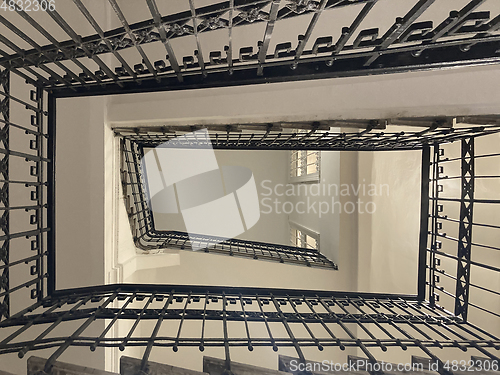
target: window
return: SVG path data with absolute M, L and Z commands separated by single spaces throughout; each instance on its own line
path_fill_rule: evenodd
M 290 239 L 292 246 L 305 248 L 319 251 L 320 241 L 320 237 L 319 233 L 314 231 L 299 224 L 293 222 L 289 222 L 290 228 Z
M 319 175 L 320 169 L 320 151 L 299 150 L 291 151 L 290 162 L 290 182 L 318 182 L 320 177 Z

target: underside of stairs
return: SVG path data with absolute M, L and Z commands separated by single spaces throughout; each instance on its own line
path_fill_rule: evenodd
M 380 375 L 384 374 L 391 375 L 399 374 L 412 375 L 438 375 L 440 370 L 426 358 L 411 356 L 411 369 L 398 370 L 398 363 L 378 363 L 378 367 L 367 358 L 347 355 L 346 362 L 334 368 L 331 362 L 302 361 L 298 358 L 283 355 L 279 355 L 277 370 L 236 362 L 229 363 L 222 359 L 207 356 L 203 356 L 203 372 L 150 361 L 146 362 L 145 371 L 141 370 L 143 364 L 140 359 L 124 356 L 120 360 L 120 373 L 116 373 L 60 362 L 55 363 L 50 374 L 43 372 L 46 360 L 39 357 L 30 357 L 27 363 L 27 375 L 283 375 L 289 374 L 298 375 L 326 375 L 330 374 L 343 375 Z M 457 375 L 465 375 L 473 373 L 477 375 L 500 375 L 500 371 L 494 371 L 498 363 L 486 358 L 472 356 L 471 360 L 474 365 L 465 371 L 452 371 Z M 1 370 L 0 375 L 15 375 Z

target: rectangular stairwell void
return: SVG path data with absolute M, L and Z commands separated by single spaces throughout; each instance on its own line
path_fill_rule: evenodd
M 413 145 L 382 148 L 384 144 L 368 145 L 364 153 L 354 152 L 365 134 L 356 132 L 344 136 L 340 129 L 321 125 L 325 130 L 294 133 L 292 129 L 281 132 L 253 132 L 243 129 L 237 132 L 190 132 L 162 133 L 157 129 L 114 129 L 122 144 L 122 186 L 127 198 L 127 209 L 134 238 L 140 257 L 156 256 L 178 250 L 181 265 L 157 270 L 138 270 L 135 281 L 172 283 L 180 269 L 188 282 L 200 284 L 213 281 L 230 286 L 251 286 L 320 289 L 335 288 L 346 292 L 371 291 L 412 295 L 417 294 L 417 282 L 421 207 L 422 151 Z M 181 216 L 195 205 L 209 207 L 208 211 L 199 210 L 202 231 L 207 222 L 219 220 L 220 216 L 230 217 L 231 213 L 225 213 L 225 206 L 209 205 L 223 196 L 223 187 L 226 197 L 234 193 L 241 205 L 257 205 L 258 220 L 240 234 L 224 239 L 211 234 L 218 229 L 210 226 L 204 234 L 188 228 L 191 223 Z M 321 157 L 317 162 L 318 182 L 295 182 L 288 168 L 294 149 L 301 147 L 318 153 Z M 185 169 L 202 164 L 194 155 L 207 153 L 207 143 L 211 143 L 209 154 L 213 155 L 215 170 L 171 184 L 166 172 L 188 160 Z M 225 181 L 241 170 L 248 172 L 248 178 L 233 190 Z M 351 153 L 329 148 L 340 137 L 347 137 L 347 148 Z M 290 243 L 290 233 L 297 226 L 304 232 L 304 241 Z M 241 198 L 239 188 L 244 185 L 256 190 L 255 197 Z M 220 193 L 208 186 L 214 179 L 219 185 Z M 231 269 L 246 269 L 245 273 L 234 274 Z M 173 160 L 178 151 L 181 160 Z M 341 232 L 358 234 L 340 236 Z M 189 184 L 190 179 L 203 182 Z M 183 210 L 183 202 L 191 206 Z M 230 255 L 225 259 L 214 255 Z M 404 247 L 397 245 L 402 241 L 406 242 Z M 242 216 L 246 221 L 245 212 L 241 209 Z
M 0 370 L 25 374 L 27 357 L 42 356 L 44 374 L 56 374 L 60 362 L 118 372 L 119 357 L 134 357 L 140 374 L 152 374 L 151 362 L 202 372 L 204 358 L 216 358 L 225 373 L 238 375 L 238 367 L 256 366 L 279 372 L 283 358 L 297 359 L 300 364 L 367 360 L 366 371 L 373 375 L 382 373 L 372 369 L 380 363 L 434 363 L 440 375 L 462 374 L 452 361 L 498 364 L 500 351 L 499 143 L 500 125 L 496 84 L 500 32 L 499 2 L 491 0 L 415 0 L 400 2 L 389 0 L 219 0 L 166 2 L 158 0 L 93 2 L 76 0 L 52 2 L 38 13 L 25 9 L 26 2 L 6 3 L 0 14 Z M 369 216 L 334 216 L 330 226 L 319 230 L 320 247 L 290 245 L 288 221 L 280 221 L 287 243 L 264 237 L 252 238 L 156 225 L 153 197 L 155 172 L 164 188 L 175 184 L 176 208 L 196 223 L 200 200 L 181 205 L 179 183 L 216 169 L 207 153 L 202 155 L 209 168 L 182 175 L 191 168 L 174 169 L 152 150 L 168 141 L 176 150 L 213 148 L 218 153 L 282 153 L 284 183 L 295 153 L 307 153 L 300 171 L 308 171 L 308 152 L 320 152 L 318 178 L 336 168 L 322 168 L 329 160 L 337 163 L 338 181 L 357 185 L 363 178 L 382 182 L 387 175 L 403 189 L 383 201 L 386 220 L 363 220 Z M 227 219 L 224 229 L 237 224 L 246 229 L 256 220 L 255 206 L 245 205 L 253 194 L 246 184 L 224 178 L 222 190 L 240 223 L 214 209 L 207 222 L 210 228 Z M 107 110 L 115 105 L 128 115 L 107 124 Z M 107 249 L 118 249 L 132 256 L 123 260 Z M 158 160 L 156 164 L 140 163 L 148 154 Z M 338 241 L 325 247 L 321 242 L 329 236 Z M 410 174 L 394 173 L 400 162 Z M 393 289 L 383 285 L 391 276 Z M 352 230 L 358 224 L 368 225 L 362 230 Z M 291 181 L 309 186 L 314 181 Z M 412 227 L 409 235 L 398 229 Z M 290 213 L 289 222 L 301 219 Z M 106 218 L 118 220 L 114 228 Z

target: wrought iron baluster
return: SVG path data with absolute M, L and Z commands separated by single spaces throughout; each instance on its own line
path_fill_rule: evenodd
M 298 342 L 298 341 L 292 331 L 288 322 L 288 320 L 284 314 L 283 313 L 278 303 L 273 295 L 274 294 L 270 294 L 270 298 L 279 316 L 280 320 L 284 327 L 289 337 L 290 338 L 299 358 L 302 363 L 305 362 L 305 358 L 301 348 Z
M 140 371 L 146 371 L 148 364 L 148 360 L 153 346 L 165 316 L 166 311 L 172 302 L 174 295 L 175 291 L 172 291 L 164 305 L 159 314 L 158 319 L 147 345 L 143 356 L 141 362 L 140 367 Z
M 154 23 L 160 35 L 161 40 L 166 50 L 168 55 L 168 59 L 172 68 L 177 75 L 177 79 L 181 82 L 183 81 L 183 77 L 172 47 L 168 38 L 155 0 L 147 0 L 148 6 L 153 17 Z M 145 55 L 141 47 L 136 44 L 136 47 L 143 57 L 143 59 Z M 155 72 L 150 63 L 148 63 L 148 67 L 152 72 L 154 76 L 158 79 Z M 127 24 L 126 29 L 129 35 L 134 35 Z M 109 0 L 116 4 L 116 9 L 121 13 L 115 0 Z M 121 17 L 124 20 L 123 14 Z M 146 56 L 145 61 L 148 61 Z M 124 23 L 125 28 L 126 23 Z
M 136 318 L 126 337 L 124 339 L 120 344 L 119 347 L 120 351 L 124 351 L 127 344 L 135 330 L 140 321 L 147 310 L 148 306 L 152 303 L 156 296 L 157 295 L 153 292 L 139 313 Z M 137 296 L 136 299 L 137 301 Z
M 178 351 L 179 340 L 181 333 L 182 327 L 186 316 L 186 312 L 188 304 L 190 303 L 192 292 L 190 291 L 186 297 L 186 301 L 184 306 L 179 324 L 177 335 L 173 346 L 173 351 L 176 352 Z
M 114 324 L 120 317 L 126 309 L 129 304 L 134 300 L 138 292 L 134 292 L 114 315 L 112 320 L 111 320 L 103 331 L 100 335 L 90 347 L 91 352 L 92 351 L 96 351 L 95 350 L 100 343 L 104 338 L 105 336 L 113 326 Z
M 260 310 L 262 318 L 263 318 L 270 341 L 271 345 L 272 345 L 273 351 L 277 352 L 278 348 L 271 332 L 271 330 L 268 321 L 267 316 L 262 307 L 264 305 L 263 304 L 258 294 L 257 295 L 256 293 L 255 298 Z
M 199 349 L 202 353 L 205 350 L 204 345 L 205 326 L 207 313 L 207 309 L 208 299 L 209 298 L 208 291 L 205 295 L 204 300 L 203 316 L 202 320 L 202 324 L 200 342 Z
M 111 303 L 117 295 L 119 291 L 117 291 L 110 296 L 109 296 L 107 300 L 97 308 L 89 318 L 69 337 L 65 341 L 47 360 L 44 367 L 44 371 L 47 373 L 50 373 L 55 362 L 64 352 L 79 336 L 97 317 L 100 312 L 107 307 L 107 305 Z
M 248 342 L 247 346 L 249 351 L 253 351 L 253 347 L 252 342 L 250 335 L 248 323 L 247 318 L 247 314 L 244 307 L 245 303 L 243 299 L 241 292 L 239 295 L 239 299 L 243 317 L 244 318 L 246 333 L 248 341 Z

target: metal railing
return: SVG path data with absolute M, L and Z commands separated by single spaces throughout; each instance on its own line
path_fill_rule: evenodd
M 27 83 L 21 97 L 14 96 L 10 89 L 11 73 L 7 70 L 0 70 L 0 151 L 1 155 L 0 168 L 1 181 L 0 196 L 0 244 L 0 268 L 1 272 L 0 293 L 0 316 L 2 320 L 10 317 L 13 303 L 15 312 L 23 305 L 30 304 L 33 299 L 40 301 L 47 293 L 47 264 L 48 247 L 54 245 L 50 241 L 50 214 L 49 205 L 52 201 L 50 192 L 52 188 L 48 178 L 54 165 L 49 157 L 47 149 L 50 145 L 47 121 L 47 105 L 44 100 L 45 90 Z M 22 116 L 16 116 L 19 122 L 10 121 L 15 108 L 18 115 L 21 111 Z
M 484 9 L 485 0 L 470 0 L 461 10 L 450 9 L 449 16 L 434 24 L 439 3 L 434 0 L 414 0 L 406 13 L 388 15 L 394 22 L 384 27 L 362 29 L 365 20 L 382 9 L 385 1 L 371 0 L 231 0 L 198 7 L 190 0 L 186 10 L 171 14 L 161 14 L 156 0 L 143 0 L 139 5 L 150 14 L 150 19 L 131 24 L 118 1 L 109 0 L 109 6 L 122 27 L 107 31 L 81 0 L 73 0 L 72 4 L 64 4 L 65 11 L 81 13 L 92 33 L 81 37 L 56 9 L 46 9 L 47 13 L 67 37 L 60 41 L 48 31 L 48 25 L 40 22 L 23 9 L 16 6 L 17 19 L 26 21 L 31 27 L 22 29 L 1 15 L 0 22 L 20 38 L 16 42 L 0 35 L 0 42 L 8 47 L 9 51 L 1 51 L 0 64 L 30 80 L 50 89 L 59 88 L 61 95 L 74 95 L 191 88 L 259 83 L 263 82 L 360 75 L 497 62 L 500 17 Z M 339 24 L 335 34 L 317 36 L 319 20 L 335 17 L 342 8 L 356 9 L 343 25 Z M 308 27 L 272 45 L 273 32 L 281 23 L 295 18 L 306 19 Z M 259 24 L 263 26 L 252 45 L 238 45 L 237 29 Z M 192 54 L 184 55 L 174 48 L 174 41 L 179 39 L 196 47 Z M 225 37 L 218 37 L 216 44 L 206 42 L 205 35 L 217 31 L 226 30 Z M 166 54 L 166 58 L 157 60 L 158 56 L 147 47 L 151 44 Z M 41 36 L 50 44 L 42 45 L 36 42 Z M 135 50 L 136 60 L 124 51 Z M 83 64 L 81 58 L 90 60 L 92 65 Z M 106 56 L 112 57 L 113 64 L 107 62 Z
M 498 213 L 500 201 L 495 193 L 495 184 L 500 180 L 500 175 L 495 167 L 500 159 L 500 152 L 482 151 L 478 143 L 484 145 L 489 141 L 495 143 L 497 138 L 480 135 L 463 139 L 457 144 L 437 144 L 433 146 L 430 182 L 429 238 L 427 268 L 428 299 L 432 305 L 437 303 L 450 309 L 466 322 L 472 310 L 476 320 L 500 317 L 494 305 L 500 295 L 500 291 L 484 277 L 493 277 L 500 269 L 498 253 L 500 248 L 496 240 L 500 232 L 500 225 Z
M 123 351 L 128 347 L 140 346 L 145 348 L 141 370 L 145 370 L 152 350 L 170 348 L 175 352 L 187 347 L 197 347 L 201 352 L 210 347 L 224 347 L 227 366 L 230 370 L 230 348 L 242 347 L 252 351 L 255 347 L 267 346 L 276 351 L 283 347 L 292 347 L 300 359 L 305 360 L 304 349 L 315 348 L 321 351 L 331 349 L 359 348 L 372 364 L 377 362 L 377 353 L 395 349 L 404 350 L 416 348 L 431 361 L 439 363 L 439 372 L 446 373 L 445 363 L 437 353 L 440 349 L 449 348 L 476 353 L 494 359 L 498 358 L 491 352 L 500 349 L 500 339 L 470 322 L 465 323 L 452 313 L 410 296 L 358 293 L 324 292 L 301 290 L 159 285 L 109 285 L 100 287 L 82 288 L 56 293 L 46 300 L 0 324 L 0 328 L 11 327 L 16 328 L 10 336 L 1 343 L 0 354 L 16 352 L 22 357 L 31 351 L 44 348 L 57 348 L 47 362 L 44 370 L 49 373 L 55 361 L 71 346 L 86 347 L 93 351 L 98 347 L 116 347 Z M 126 335 L 110 338 L 106 333 L 120 320 L 127 320 L 132 324 Z M 42 326 L 46 329 L 34 339 L 19 338 L 30 326 Z M 72 324 L 73 333 L 67 337 L 49 336 L 51 331 Z M 99 319 L 108 319 L 108 323 L 95 334 L 83 333 Z M 155 322 L 148 336 L 137 336 L 139 323 Z M 194 327 L 192 321 L 202 322 Z
M 297 309 L 297 305 L 291 297 L 270 299 L 277 308 L 271 316 L 278 319 L 289 336 L 281 345 L 294 347 L 300 360 L 305 361 L 303 349 L 314 345 L 321 349 L 328 346 L 341 347 L 358 346 L 372 364 L 378 361 L 372 351 L 375 346 L 383 351 L 396 345 L 405 350 L 409 347 L 417 347 L 432 361 L 438 363 L 440 374 L 450 373 L 444 362 L 432 348 L 456 348 L 462 351 L 471 350 L 492 360 L 499 360 L 495 352 L 500 349 L 497 337 L 488 330 L 471 324 L 468 311 L 474 309 L 495 319 L 500 317 L 494 306 L 495 301 L 500 292 L 484 281 L 470 282 L 471 271 L 489 271 L 492 280 L 500 268 L 489 254 L 482 254 L 482 262 L 470 257 L 472 251 L 494 252 L 499 250 L 493 233 L 472 238 L 472 231 L 475 226 L 489 229 L 493 231 L 500 229 L 499 223 L 475 222 L 472 215 L 474 204 L 490 204 L 490 218 L 498 217 L 496 207 L 499 202 L 496 198 L 479 198 L 474 195 L 475 180 L 492 180 L 500 178 L 495 172 L 478 174 L 475 167 L 475 142 L 479 139 L 494 142 L 500 131 L 498 116 L 477 116 L 454 120 L 476 125 L 441 129 L 434 127 L 412 132 L 382 132 L 369 125 L 366 130 L 350 133 L 337 133 L 312 129 L 307 134 L 272 131 L 262 131 L 257 133 L 227 132 L 212 132 L 210 138 L 213 147 L 223 149 L 341 150 L 345 151 L 422 150 L 422 208 L 418 287 L 418 294 L 414 296 L 390 296 L 382 294 L 373 294 L 365 298 L 359 292 L 338 301 L 333 297 L 325 306 L 314 292 L 303 292 L 300 302 L 312 307 L 318 305 L 325 307 L 337 304 L 343 313 L 342 317 L 327 308 L 327 316 L 322 316 L 313 309 L 303 316 Z M 190 142 L 183 133 L 182 142 L 175 143 L 176 133 L 142 129 L 117 129 L 117 135 L 137 149 L 154 147 L 168 141 L 174 147 L 196 147 L 197 142 Z M 326 331 L 332 333 L 331 323 L 344 329 L 345 342 L 336 336 L 321 341 L 311 332 L 318 332 L 310 325 L 319 323 Z M 260 317 L 269 334 L 269 341 L 265 345 L 280 346 L 269 328 L 273 318 L 263 313 Z M 451 192 L 460 191 L 460 197 L 444 196 L 443 181 L 457 182 L 459 189 L 451 187 Z M 229 346 L 243 346 L 227 337 L 216 345 L 226 346 L 226 365 L 230 368 Z M 297 339 L 291 326 L 301 325 L 311 334 L 311 338 Z M 443 167 L 448 163 L 460 163 L 456 176 L 445 176 Z M 446 215 L 445 202 L 460 205 L 457 218 Z M 357 324 L 357 334 L 361 332 L 368 337 L 362 340 L 346 327 L 347 322 Z M 500 152 L 484 153 L 478 157 L 485 161 L 500 157 Z M 457 145 L 461 145 L 457 156 L 445 157 L 445 150 L 450 148 L 457 153 Z M 279 307 L 288 304 L 292 315 L 285 315 Z M 398 124 L 397 119 L 370 122 Z M 256 300 L 261 307 L 266 297 L 257 295 Z M 483 321 L 482 316 L 475 313 L 472 322 Z M 484 293 L 471 301 L 470 295 L 478 291 Z M 176 350 L 180 345 L 179 336 L 171 345 Z M 200 318 L 204 323 L 209 315 L 204 310 Z M 451 289 L 443 278 L 453 280 Z M 184 311 L 179 320 L 189 319 Z M 444 241 L 451 243 L 451 247 L 442 247 Z M 187 240 L 186 234 L 178 234 L 183 241 Z M 281 294 L 277 291 L 270 291 L 273 297 Z M 392 307 L 404 309 L 396 314 Z M 205 345 L 191 341 L 189 345 Z M 376 309 L 388 307 L 389 312 Z M 248 317 L 242 316 L 245 322 L 250 321 Z M 394 335 L 393 328 L 402 336 Z M 224 289 L 221 299 L 229 289 Z M 349 310 L 355 308 L 357 315 Z M 445 258 L 454 262 L 441 261 Z M 376 327 L 376 333 L 369 327 Z
M 478 122 L 489 121 L 489 125 L 475 126 L 460 128 L 437 128 L 437 123 L 429 120 L 415 123 L 428 125 L 423 130 L 407 131 L 385 131 L 377 130 L 374 124 L 383 124 L 387 123 L 403 125 L 410 122 L 405 119 L 388 119 L 365 121 L 366 126 L 363 130 L 350 132 L 317 130 L 313 128 L 307 132 L 283 132 L 272 130 L 257 132 L 211 132 L 210 141 L 214 149 L 281 150 L 320 150 L 351 151 L 421 150 L 425 145 L 431 145 L 435 143 L 445 143 L 457 141 L 479 134 L 494 134 L 500 131 L 500 121 L 496 118 L 479 116 L 469 120 Z M 179 139 L 179 132 L 163 132 L 157 128 L 151 129 L 145 128 L 115 129 L 115 134 L 122 136 L 126 139 L 139 145 L 144 148 L 152 148 L 169 141 L 169 147 L 188 148 L 201 148 L 207 146 L 206 141 L 197 139 L 195 135 L 185 134 Z M 342 126 L 343 122 L 334 122 L 337 126 Z M 186 128 L 185 132 L 191 132 L 190 128 Z

